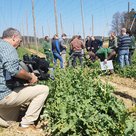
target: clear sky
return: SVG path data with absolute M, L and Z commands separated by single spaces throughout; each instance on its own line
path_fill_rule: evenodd
M 136 10 L 136 0 L 82 0 L 83 2 L 83 12 L 84 16 L 85 32 L 85 36 L 90 35 L 92 34 L 91 29 L 92 31 L 92 14 L 94 17 L 94 35 L 102 35 L 107 36 L 111 28 L 111 23 L 113 14 L 117 12 L 121 12 L 129 10 L 128 9 L 128 2 L 130 2 L 130 9 L 133 8 Z M 2 34 L 3 30 L 4 30 L 9 27 L 14 27 L 20 30 L 22 34 L 26 35 L 26 14 L 28 17 L 28 27 L 29 35 L 33 35 L 33 30 L 32 11 L 31 0 L 0 0 L 0 35 Z M 57 2 L 58 25 L 59 29 L 59 35 L 61 34 L 60 23 L 60 13 L 61 13 L 64 32 L 68 35 L 71 36 L 74 34 L 78 34 L 82 35 L 82 24 L 81 17 L 80 0 L 56 0 Z M 38 37 L 42 37 L 42 25 L 44 30 L 44 35 L 49 35 L 52 37 L 56 32 L 55 27 L 54 6 L 54 0 L 35 0 L 35 7 L 36 25 L 37 35 Z

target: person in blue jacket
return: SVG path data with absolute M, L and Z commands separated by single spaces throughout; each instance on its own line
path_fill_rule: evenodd
M 63 68 L 63 60 L 61 56 L 60 48 L 60 44 L 58 35 L 56 34 L 55 34 L 52 41 L 52 50 L 54 58 L 54 63 L 56 67 L 57 59 L 59 59 L 60 63 L 60 67 Z

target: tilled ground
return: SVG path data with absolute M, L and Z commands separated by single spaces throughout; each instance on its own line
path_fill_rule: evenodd
M 44 130 L 37 131 L 33 131 L 29 130 L 25 131 L 20 131 L 18 130 L 18 126 L 19 124 L 15 122 L 12 122 L 11 126 L 7 128 L 1 128 L 0 131 L 0 136 L 46 136 L 46 132 L 42 131 Z
M 120 77 L 117 75 L 111 75 L 113 76 L 101 77 L 102 82 L 105 82 L 111 84 L 115 89 L 114 95 L 118 98 L 122 100 L 123 100 L 124 104 L 125 104 L 126 108 L 130 109 L 136 106 L 136 80 L 134 79 L 124 78 Z
M 37 50 L 31 49 L 26 48 L 27 50 L 33 54 L 34 54 L 42 58 L 46 58 L 46 55 L 40 52 L 35 51 Z

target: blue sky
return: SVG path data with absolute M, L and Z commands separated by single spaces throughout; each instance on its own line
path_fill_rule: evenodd
M 90 35 L 92 34 L 91 29 L 92 20 L 91 19 L 93 14 L 94 18 L 94 35 L 102 35 L 107 36 L 111 28 L 111 23 L 113 14 L 117 12 L 120 12 L 127 11 L 128 7 L 127 3 L 130 2 L 130 9 L 132 8 L 136 9 L 136 1 L 134 0 L 82 0 L 83 2 L 84 23 L 85 25 L 85 36 Z M 26 13 L 28 16 L 29 35 L 33 35 L 33 30 L 32 13 L 31 0 L 0 0 L 1 4 L 0 5 L 0 35 L 2 34 L 3 30 L 4 30 L 9 27 L 14 27 L 20 30 L 22 34 L 26 35 Z M 74 34 L 78 34 L 82 35 L 82 26 L 81 15 L 80 4 L 80 0 L 56 0 L 57 2 L 58 25 L 59 29 L 59 35 L 61 35 L 60 24 L 60 13 L 62 17 L 62 19 L 64 32 L 71 37 Z M 38 37 L 42 37 L 42 25 L 44 29 L 44 35 L 49 35 L 52 37 L 55 33 L 55 24 L 54 9 L 53 0 L 35 0 L 35 9 L 36 23 L 37 35 Z M 74 33 L 73 30 L 73 25 L 74 27 Z

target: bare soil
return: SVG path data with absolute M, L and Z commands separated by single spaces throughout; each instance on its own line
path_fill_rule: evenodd
M 40 52 L 35 51 L 37 50 L 31 49 L 26 48 L 26 50 L 27 50 L 33 54 L 34 54 L 42 58 L 46 58 L 46 55 Z
M 1 128 L 0 131 L 0 136 L 46 136 L 44 131 L 43 130 L 39 131 L 35 132 L 37 131 L 30 131 L 32 130 L 24 131 L 18 131 L 18 129 L 19 123 L 15 122 L 11 122 L 13 123 L 9 126 L 11 127 L 5 128 Z
M 136 106 L 136 81 L 135 79 L 125 78 L 119 77 L 119 76 L 114 74 L 114 75 L 111 76 L 101 77 L 102 82 L 105 82 L 111 84 L 115 89 L 114 94 L 115 96 L 123 101 L 126 107 L 126 108 L 130 109 Z

